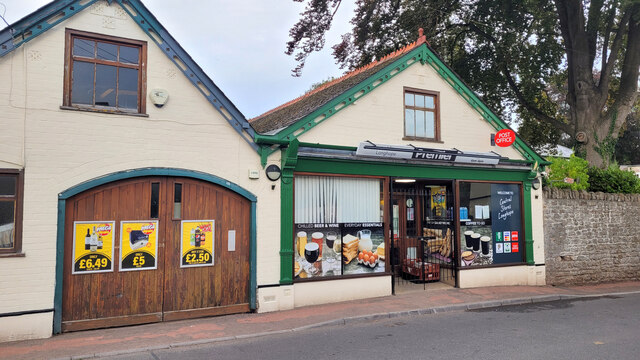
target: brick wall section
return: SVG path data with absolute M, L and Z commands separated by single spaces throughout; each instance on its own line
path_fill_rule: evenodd
M 558 285 L 597 283 L 640 279 L 640 199 L 640 195 L 593 193 L 556 189 L 544 189 L 544 227 L 546 274 L 547 284 Z

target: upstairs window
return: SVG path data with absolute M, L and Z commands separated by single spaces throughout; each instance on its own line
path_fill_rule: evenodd
M 411 140 L 440 141 L 439 104 L 439 93 L 435 92 L 422 90 L 405 88 L 404 93 L 404 140 Z
M 21 253 L 21 235 L 22 213 L 22 172 L 17 170 L 0 169 L 0 256 Z
M 67 49 L 65 67 L 65 73 L 64 106 L 81 109 L 120 113 L 145 113 L 146 44 L 145 42 L 83 32 L 67 29 Z

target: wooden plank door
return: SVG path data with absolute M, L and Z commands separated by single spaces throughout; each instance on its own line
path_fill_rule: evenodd
M 250 201 L 224 188 L 198 180 L 182 178 L 171 178 L 168 182 L 170 209 L 174 209 L 176 198 L 175 193 L 177 184 L 181 189 L 180 217 L 176 217 L 173 213 L 166 217 L 172 220 L 166 222 L 166 254 L 164 264 L 165 277 L 164 284 L 165 289 L 163 310 L 165 320 L 169 320 L 234 313 L 249 311 L 250 257 Z M 214 220 L 214 247 L 213 266 L 191 267 L 181 268 L 181 251 L 180 244 L 182 240 L 181 220 Z M 235 230 L 235 251 L 229 251 L 228 245 L 229 230 Z
M 160 195 L 166 192 L 166 182 L 159 178 L 140 178 L 101 186 L 75 196 L 66 202 L 65 247 L 63 281 L 62 330 L 69 331 L 152 322 L 161 320 L 163 289 L 163 273 L 162 269 L 123 272 L 119 271 L 120 241 L 120 221 L 133 220 L 151 220 L 150 208 L 152 183 L 159 184 Z M 114 250 L 112 256 L 113 272 L 77 274 L 72 275 L 73 259 L 73 237 L 74 221 L 114 221 L 113 232 Z M 160 228 L 158 232 L 158 248 L 157 261 L 163 261 L 163 232 Z

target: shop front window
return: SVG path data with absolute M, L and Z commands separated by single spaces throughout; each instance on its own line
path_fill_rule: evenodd
M 365 178 L 322 176 L 295 176 L 294 250 L 294 278 L 299 279 L 385 272 L 385 248 L 383 218 L 383 180 L 376 178 Z
M 524 237 L 522 223 L 521 185 L 512 183 L 493 183 L 459 182 L 459 193 L 460 205 L 459 209 L 460 223 L 460 267 L 466 267 L 499 264 L 518 263 L 524 262 Z

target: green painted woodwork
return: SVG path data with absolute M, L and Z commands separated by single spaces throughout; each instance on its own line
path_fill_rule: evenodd
M 62 314 L 64 245 L 66 209 L 66 200 L 73 196 L 101 185 L 121 180 L 146 176 L 168 176 L 193 178 L 209 182 L 226 188 L 242 196 L 251 202 L 250 249 L 250 306 L 251 310 L 256 310 L 257 285 L 256 262 L 257 257 L 256 250 L 257 246 L 256 213 L 256 207 L 257 197 L 250 192 L 235 184 L 221 178 L 205 173 L 183 169 L 165 168 L 145 168 L 141 169 L 135 169 L 113 173 L 84 182 L 62 192 L 58 196 L 57 236 L 56 241 L 56 255 L 54 301 L 53 334 L 61 333 Z
M 445 179 L 483 180 L 488 181 L 525 181 L 528 177 L 529 169 L 519 170 L 512 170 L 477 168 L 451 166 L 443 165 L 426 165 L 355 160 L 332 159 L 329 161 L 319 158 L 299 157 L 296 172 L 308 172 L 334 174 L 389 176 L 416 178 Z
M 281 175 L 281 218 L 280 235 L 281 239 L 280 244 L 280 284 L 293 284 L 293 242 L 294 236 L 293 231 L 294 217 L 293 219 L 294 181 L 293 174 L 298 162 L 298 152 L 299 142 L 295 138 L 284 152 L 281 163 L 282 172 Z
M 497 131 L 510 127 L 498 117 L 481 101 L 477 95 L 464 84 L 451 69 L 449 69 L 427 45 L 423 44 L 403 56 L 357 85 L 300 120 L 289 126 L 275 135 L 255 135 L 254 142 L 259 140 L 267 144 L 270 140 L 280 144 L 282 140 L 298 139 L 298 137 L 337 113 L 361 97 L 366 95 L 382 84 L 386 82 L 415 63 L 428 64 L 475 110 Z M 512 145 L 523 157 L 529 161 L 538 163 L 540 167 L 550 164 L 533 150 L 520 138 L 516 136 L 516 142 Z M 276 149 L 270 149 L 269 154 L 273 153 Z
M 533 242 L 532 230 L 533 228 L 532 224 L 531 191 L 532 187 L 531 182 L 528 178 L 523 184 L 524 219 L 525 223 L 524 229 L 525 231 L 525 247 L 526 261 L 528 265 L 534 265 Z

